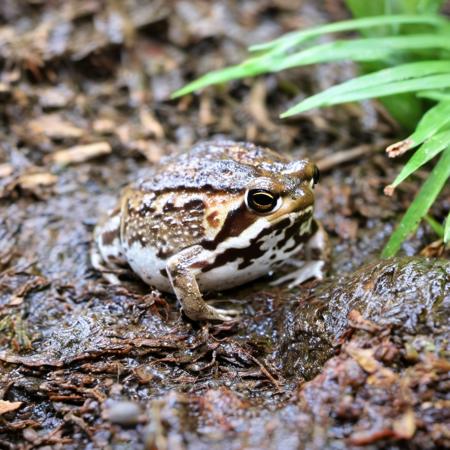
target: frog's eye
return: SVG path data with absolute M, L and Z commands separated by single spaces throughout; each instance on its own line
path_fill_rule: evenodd
M 314 166 L 313 175 L 313 179 L 312 177 L 313 182 L 313 186 L 317 184 L 319 182 L 320 176 L 320 172 L 317 166 Z
M 261 213 L 267 213 L 271 212 L 276 208 L 279 203 L 280 196 L 269 191 L 262 189 L 252 189 L 247 192 L 246 199 L 246 203 L 248 208 L 256 212 Z

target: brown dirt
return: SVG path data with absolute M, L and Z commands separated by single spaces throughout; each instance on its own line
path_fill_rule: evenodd
M 391 199 L 382 193 L 400 169 L 378 149 L 399 137 L 399 131 L 378 104 L 371 102 L 317 111 L 282 122 L 277 115 L 295 100 L 355 75 L 351 64 L 327 65 L 231 83 L 171 102 L 170 93 L 191 78 L 242 59 L 248 45 L 270 39 L 286 31 L 346 16 L 339 2 L 262 0 L 257 2 L 219 1 L 22 1 L 4 0 L 0 9 L 0 449 L 144 448 L 148 449 L 257 448 L 432 448 L 450 446 L 448 388 L 448 311 L 450 296 L 448 261 L 402 258 L 382 263 L 377 258 L 397 219 L 419 187 L 421 177 L 401 185 Z M 219 300 L 243 307 L 242 319 L 236 323 L 200 326 L 180 318 L 174 299 L 140 285 L 109 287 L 90 266 L 89 257 L 92 229 L 100 215 L 114 204 L 119 190 L 167 153 L 212 136 L 254 141 L 293 155 L 327 162 L 317 193 L 317 216 L 330 234 L 333 248 L 330 277 L 325 283 L 312 282 L 293 290 L 270 287 L 266 279 L 221 295 Z M 426 225 L 402 248 L 403 255 L 433 254 L 434 235 Z M 432 211 L 440 219 L 450 207 L 450 196 L 443 196 Z M 350 151 L 360 157 L 346 164 L 333 156 Z

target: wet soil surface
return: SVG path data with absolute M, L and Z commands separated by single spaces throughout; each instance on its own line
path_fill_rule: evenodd
M 298 99 L 354 75 L 354 66 L 342 64 L 310 68 L 233 83 L 170 102 L 170 93 L 191 78 L 242 59 L 247 46 L 297 28 L 343 18 L 346 13 L 338 2 L 264 0 L 256 2 L 152 1 L 4 1 L 0 6 L 0 429 L 0 448 L 137 449 L 284 448 L 434 448 L 450 446 L 449 349 L 450 264 L 430 229 L 423 225 L 397 258 L 382 262 L 377 258 L 396 221 L 420 185 L 420 177 L 403 184 L 392 199 L 381 193 L 400 169 L 379 151 L 401 133 L 378 104 L 368 103 L 315 112 L 283 122 L 277 115 Z M 219 295 L 217 300 L 242 309 L 242 317 L 234 323 L 197 325 L 180 316 L 174 297 L 135 283 L 119 286 L 107 285 L 89 264 L 93 228 L 100 215 L 113 206 L 121 188 L 175 148 L 187 149 L 196 141 L 217 136 L 257 142 L 298 157 L 315 158 L 324 170 L 317 192 L 317 215 L 330 235 L 332 246 L 330 276 L 322 282 L 310 282 L 294 289 L 270 287 L 269 278 Z M 364 157 L 340 165 L 333 158 L 360 147 Z M 431 213 L 441 219 L 450 208 L 450 195 L 444 195 Z

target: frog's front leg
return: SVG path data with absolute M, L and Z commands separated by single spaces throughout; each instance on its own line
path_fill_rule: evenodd
M 196 278 L 204 264 L 208 252 L 199 245 L 194 245 L 169 258 L 167 262 L 166 268 L 173 290 L 181 304 L 183 312 L 192 320 L 214 320 L 227 321 L 232 320 L 231 315 L 237 315 L 239 311 L 218 309 L 207 304 L 204 300 L 200 291 Z
M 315 230 L 305 245 L 304 256 L 305 254 L 305 261 L 303 261 L 292 258 L 286 262 L 298 268 L 290 273 L 275 280 L 271 284 L 275 286 L 290 281 L 287 288 L 291 288 L 303 283 L 305 281 L 312 278 L 319 280 L 324 278 L 330 258 L 330 247 L 327 233 L 320 222 L 314 220 L 312 224 L 314 230 Z

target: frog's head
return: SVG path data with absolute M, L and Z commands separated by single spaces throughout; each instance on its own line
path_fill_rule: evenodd
M 319 178 L 319 171 L 313 163 L 306 159 L 293 162 L 272 159 L 261 161 L 251 166 L 251 176 L 247 176 L 247 182 L 243 188 L 237 192 L 210 196 L 208 200 L 206 230 L 210 232 L 210 240 L 205 246 L 212 248 L 231 238 L 233 243 L 238 246 L 248 245 L 250 249 L 258 241 L 255 237 L 268 235 L 280 231 L 280 238 L 285 234 L 283 230 L 289 228 L 290 232 L 306 236 L 310 232 L 314 203 L 314 196 L 313 189 Z
M 264 216 L 270 223 L 275 223 L 287 216 L 295 219 L 303 217 L 308 218 L 312 215 L 314 200 L 313 188 L 319 179 L 319 171 L 316 165 L 308 160 L 302 160 L 285 164 L 281 166 L 277 164 L 275 169 L 266 168 L 264 171 L 264 176 L 257 177 L 250 182 L 245 192 L 245 204 L 249 212 L 258 216 Z

